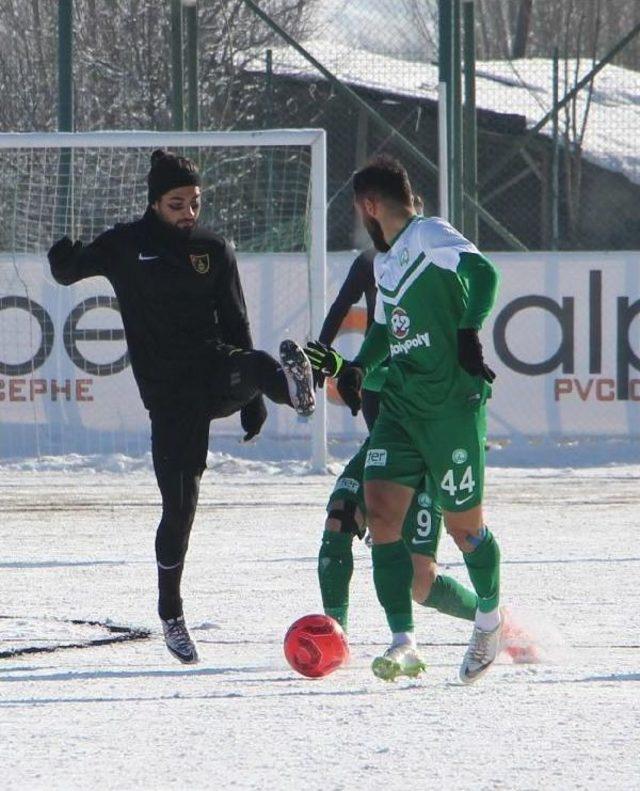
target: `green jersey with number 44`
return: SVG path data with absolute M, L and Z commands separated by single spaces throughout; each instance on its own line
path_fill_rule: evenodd
M 480 329 L 496 299 L 498 275 L 494 265 L 480 254 L 476 247 L 447 222 L 439 218 L 414 216 L 393 241 L 389 250 L 375 256 L 374 273 L 378 291 L 374 321 L 356 358 L 366 374 L 375 368 L 386 356 L 390 357 L 389 372 L 381 394 L 383 406 L 394 415 L 420 418 L 446 417 L 478 406 L 490 396 L 490 386 L 480 377 L 471 376 L 458 364 L 457 331 L 460 327 Z

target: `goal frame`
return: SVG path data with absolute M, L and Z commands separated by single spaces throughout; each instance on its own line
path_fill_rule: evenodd
M 28 133 L 0 133 L 0 149 L 17 148 L 45 148 L 66 149 L 100 147 L 108 148 L 165 147 L 214 147 L 309 146 L 311 153 L 309 224 L 310 232 L 309 257 L 310 263 L 309 288 L 311 334 L 318 338 L 325 315 L 326 301 L 327 196 L 326 175 L 326 133 L 324 129 L 278 129 L 239 131 L 193 132 L 119 131 Z M 311 464 L 314 472 L 325 472 L 327 463 L 326 418 L 326 402 L 324 388 L 316 392 L 317 400 L 316 409 L 311 422 Z

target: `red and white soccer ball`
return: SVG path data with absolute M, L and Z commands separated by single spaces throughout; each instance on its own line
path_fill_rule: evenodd
M 311 678 L 323 677 L 333 672 L 349 659 L 349 649 L 346 635 L 338 622 L 329 616 L 318 614 L 312 614 L 301 617 L 290 626 L 284 638 L 284 651 L 287 661 L 294 670 L 304 676 Z

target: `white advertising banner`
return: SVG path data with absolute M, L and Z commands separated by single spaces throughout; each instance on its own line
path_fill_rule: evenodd
M 541 253 L 492 255 L 503 276 L 498 302 L 481 335 L 487 359 L 498 375 L 489 407 L 491 437 L 546 436 L 640 435 L 638 413 L 640 394 L 640 252 L 611 253 Z M 93 278 L 68 288 L 53 282 L 46 261 L 34 257 L 5 255 L 0 257 L 0 450 L 2 457 L 40 452 L 102 452 L 144 450 L 148 440 L 148 420 L 129 367 L 121 322 L 111 287 L 104 278 Z M 240 268 L 256 346 L 276 355 L 279 343 L 285 337 L 306 341 L 309 324 L 309 275 L 305 255 L 252 254 L 240 256 Z M 309 424 L 285 407 L 272 406 L 264 435 L 275 438 L 309 437 Z M 354 420 L 329 389 L 328 437 L 351 438 L 364 434 L 363 419 Z M 365 324 L 365 308 L 356 305 L 348 317 L 335 345 L 348 356 L 358 350 Z M 331 302 L 356 254 L 347 251 L 328 255 L 328 295 Z M 214 423 L 214 434 L 241 436 L 238 416 Z
M 496 306 L 482 333 L 488 359 L 498 375 L 489 407 L 491 435 L 512 437 L 518 435 L 549 436 L 640 435 L 640 318 L 640 252 L 595 253 L 570 253 L 497 254 L 492 257 L 502 274 L 500 295 Z

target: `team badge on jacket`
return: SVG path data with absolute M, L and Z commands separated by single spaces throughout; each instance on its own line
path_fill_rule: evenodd
M 191 253 L 190 258 L 193 267 L 197 273 L 203 275 L 208 273 L 210 269 L 210 265 L 209 254 L 195 255 Z

